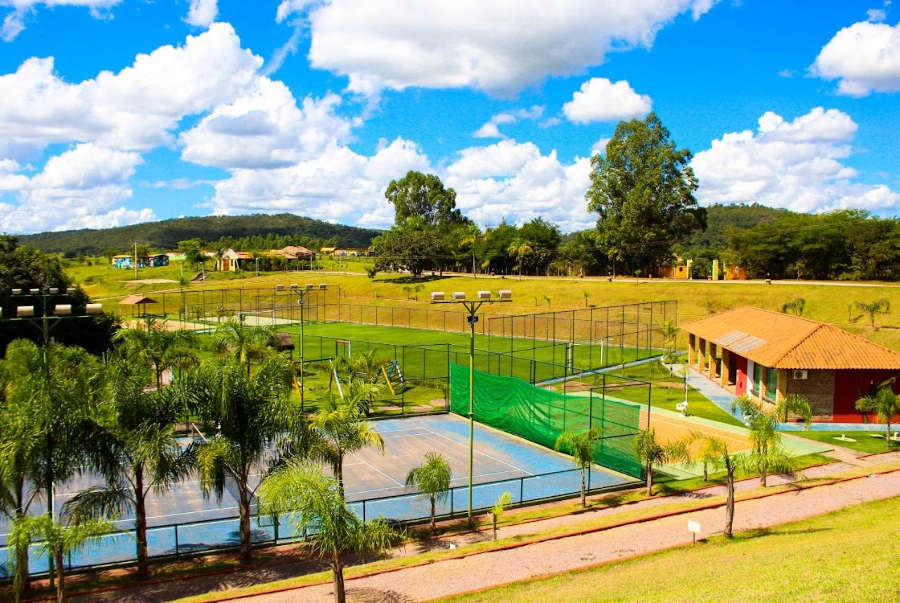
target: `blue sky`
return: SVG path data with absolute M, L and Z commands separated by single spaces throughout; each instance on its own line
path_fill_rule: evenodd
M 619 121 L 656 111 L 677 142 L 693 152 L 701 203 L 757 202 L 808 212 L 857 206 L 888 217 L 900 214 L 900 174 L 896 142 L 900 137 L 900 30 L 897 9 L 888 3 L 839 1 L 796 2 L 689 0 L 593 0 L 547 3 L 500 0 L 282 0 L 247 2 L 224 0 L 0 0 L 0 231 L 22 232 L 108 226 L 176 216 L 287 211 L 347 224 L 387 227 L 393 214 L 382 195 L 388 182 L 412 169 L 434 172 L 457 190 L 459 207 L 483 225 L 545 217 L 570 230 L 589 227 L 595 219 L 584 210 L 590 155 L 601 151 Z

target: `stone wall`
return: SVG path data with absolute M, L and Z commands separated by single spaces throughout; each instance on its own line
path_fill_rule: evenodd
M 802 395 L 808 399 L 812 410 L 813 420 L 831 420 L 834 406 L 834 388 L 835 380 L 833 371 L 808 371 L 808 378 L 804 380 L 793 379 L 793 371 L 787 370 L 787 382 L 786 393 Z

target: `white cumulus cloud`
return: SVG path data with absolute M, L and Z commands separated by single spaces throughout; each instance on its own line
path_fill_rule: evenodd
M 16 38 L 25 28 L 25 21 L 28 16 L 36 11 L 41 6 L 48 7 L 67 6 L 88 8 L 91 15 L 97 18 L 103 18 L 111 7 L 119 4 L 122 0 L 0 0 L 0 7 L 9 7 L 13 9 L 6 14 L 0 27 L 0 36 L 5 41 L 9 42 Z
M 837 92 L 841 94 L 857 97 L 865 96 L 873 92 L 893 92 L 900 91 L 900 23 L 893 26 L 884 23 L 870 22 L 859 22 L 842 29 L 822 48 L 811 68 L 812 73 L 828 80 L 839 80 Z
M 143 150 L 173 142 L 172 131 L 183 117 L 204 112 L 220 103 L 229 101 L 252 83 L 262 60 L 243 48 L 231 25 L 217 23 L 198 36 L 188 36 L 183 46 L 162 46 L 150 53 L 137 55 L 133 64 L 116 73 L 103 71 L 94 78 L 75 84 L 66 82 L 55 73 L 53 58 L 31 58 L 22 63 L 16 71 L 0 77 L 0 156 L 14 156 L 36 152 L 53 143 L 92 142 L 113 148 Z
M 311 35 L 309 59 L 313 67 L 327 69 L 349 77 L 349 90 L 375 96 L 381 89 L 403 89 L 409 87 L 446 88 L 471 87 L 494 93 L 510 95 L 526 87 L 540 83 L 545 77 L 569 75 L 603 62 L 609 51 L 651 46 L 658 31 L 680 14 L 690 12 L 696 20 L 713 6 L 716 0 L 610 0 L 541 2 L 464 0 L 332 0 L 321 2 L 284 0 L 276 12 L 278 21 L 300 11 L 308 21 Z
M 544 106 L 535 105 L 529 108 L 503 112 L 494 115 L 473 134 L 474 137 L 481 138 L 505 138 L 505 135 L 501 133 L 498 127 L 500 125 L 514 123 L 520 120 L 533 120 L 538 119 L 543 115 Z
M 713 141 L 710 148 L 696 154 L 691 164 L 699 180 L 698 198 L 705 204 L 716 203 L 758 202 L 767 205 L 805 212 L 818 212 L 846 208 L 861 208 L 875 211 L 900 210 L 900 195 L 885 185 L 874 185 L 857 182 L 857 171 L 841 162 L 851 155 L 851 142 L 858 127 L 848 115 L 838 110 L 818 107 L 790 122 L 771 111 L 759 117 L 757 131 L 746 130 L 728 133 Z
M 572 163 L 560 162 L 555 150 L 545 155 L 531 142 L 520 143 L 512 140 L 505 140 L 486 147 L 474 147 L 461 151 L 459 158 L 444 169 L 445 182 L 457 191 L 457 204 L 463 212 L 481 225 L 492 226 L 503 220 L 513 223 L 523 223 L 539 216 L 559 224 L 564 231 L 572 231 L 591 227 L 594 219 L 586 210 L 584 195 L 589 185 L 590 162 L 588 158 L 576 157 Z
M 189 12 L 184 20 L 189 24 L 201 27 L 207 27 L 214 22 L 218 14 L 218 0 L 190 0 Z
M 4 174 L 0 164 L 0 192 L 14 193 L 18 204 L 5 204 L 0 215 L 0 231 L 20 232 L 113 226 L 154 219 L 154 212 L 150 209 L 133 210 L 117 205 L 131 197 L 132 192 L 128 182 L 141 160 L 139 153 L 113 150 L 90 143 L 83 143 L 49 159 L 40 172 L 30 177 L 23 174 Z M 14 170 L 19 166 L 6 164 Z
M 612 82 L 608 79 L 595 77 L 584 82 L 578 91 L 574 92 L 572 100 L 564 104 L 563 113 L 571 122 L 583 124 L 600 121 L 616 121 L 645 115 L 651 110 L 652 102 L 650 96 L 637 94 L 627 81 Z

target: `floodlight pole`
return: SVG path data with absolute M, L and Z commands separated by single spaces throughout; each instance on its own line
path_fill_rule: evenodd
M 501 299 L 480 299 L 476 300 L 454 299 L 443 301 L 432 301 L 436 304 L 458 304 L 463 306 L 467 313 L 467 321 L 470 327 L 469 372 L 469 456 L 467 515 L 469 527 L 473 526 L 473 496 L 474 474 L 474 377 L 475 351 L 475 327 L 479 318 L 477 314 L 482 305 L 493 303 L 511 302 L 511 299 Z
M 301 415 L 304 411 L 304 312 L 305 298 L 307 291 L 304 289 L 298 289 L 298 303 L 300 314 L 300 345 L 299 349 L 300 363 L 300 395 Z

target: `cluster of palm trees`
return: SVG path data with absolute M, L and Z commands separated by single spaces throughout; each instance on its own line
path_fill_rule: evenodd
M 91 542 L 93 537 L 114 530 L 113 519 L 133 516 L 138 577 L 148 577 L 147 500 L 153 494 L 165 493 L 190 475 L 197 475 L 204 496 L 221 498 L 226 490 L 236 494 L 239 510 L 240 558 L 248 563 L 252 556 L 252 512 L 298 512 L 303 527 L 313 524 L 312 545 L 331 560 L 337 589 L 342 553 L 380 550 L 397 535 L 382 522 L 361 522 L 344 504 L 343 461 L 352 452 L 373 445 L 383 450 L 383 440 L 365 418 L 375 384 L 351 381 L 343 399 L 330 400 L 316 413 L 308 417 L 290 396 L 295 371 L 289 358 L 266 348 L 273 334 L 267 330 L 247 328 L 237 321 L 226 322 L 213 333 L 212 348 L 219 353 L 203 359 L 197 336 L 150 321 L 145 328 L 120 330 L 115 350 L 102 360 L 74 347 L 51 345 L 48 355 L 32 343 L 21 339 L 10 344 L 0 366 L 0 509 L 11 525 L 8 545 L 12 551 L 17 599 L 29 594 L 28 550 L 34 546 L 44 550 L 55 566 L 57 599 L 63 599 L 63 557 Z M 53 487 L 80 475 L 97 476 L 100 484 L 80 491 L 57 510 L 53 508 Z M 199 437 L 184 437 L 192 429 Z

